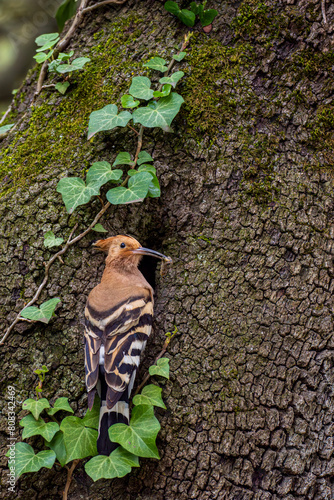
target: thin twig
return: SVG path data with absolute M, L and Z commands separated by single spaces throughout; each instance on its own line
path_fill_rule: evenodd
M 106 0 L 85 8 L 82 12 L 83 14 L 105 5 L 110 4 L 120 5 L 124 4 L 127 0 Z
M 159 359 L 166 353 L 167 349 L 168 346 L 171 340 L 171 338 L 166 338 L 164 345 L 161 351 L 157 357 L 155 359 L 154 364 L 156 364 Z M 147 373 L 142 382 L 137 388 L 134 394 L 134 396 L 138 394 L 145 385 L 149 379 L 151 374 Z
M 137 147 L 134 160 L 134 165 L 130 168 L 135 168 L 136 165 L 138 160 L 138 157 L 142 147 L 143 137 L 144 126 L 142 125 L 141 125 L 138 136 L 138 140 Z
M 85 8 L 89 0 L 81 0 L 81 2 L 71 26 L 64 38 L 59 41 L 54 50 L 53 55 L 55 59 L 61 51 L 65 49 L 78 26 L 81 22 L 82 16 L 82 12 Z M 37 95 L 41 92 L 43 85 L 45 79 L 47 74 L 49 64 L 48 60 L 43 63 L 37 84 L 36 93 Z M 36 98 L 35 94 L 33 98 Z
M 179 49 L 178 55 L 185 50 L 188 45 L 189 45 L 190 39 L 192 35 L 189 32 L 186 36 L 185 34 L 185 38 L 180 50 Z M 169 64 L 165 73 L 164 72 L 164 77 L 168 76 L 169 72 L 170 72 L 176 62 L 177 62 L 173 57 L 171 61 Z M 159 88 L 158 86 L 158 91 L 161 91 L 163 84 L 160 84 Z
M 10 104 L 8 108 L 4 114 L 0 121 L 0 124 L 3 123 L 3 122 L 11 111 L 12 109 L 12 105 Z
M 134 132 L 138 135 L 139 135 L 139 132 L 130 125 L 128 124 L 126 125 Z
M 131 169 L 134 169 L 136 167 L 138 159 L 138 157 L 142 147 L 143 137 L 144 126 L 142 124 L 141 126 L 138 135 L 137 149 L 136 150 L 134 162 L 132 166 L 131 165 Z M 127 176 L 125 180 L 122 182 L 121 187 L 125 187 L 130 177 L 131 176 Z
M 326 8 L 325 4 L 325 0 L 321 0 L 321 8 L 323 20 L 324 24 L 327 25 Z
M 70 469 L 68 469 L 67 480 L 63 494 L 63 500 L 67 500 L 68 496 L 67 498 L 68 491 L 71 483 L 73 473 L 75 468 L 80 461 L 80 459 L 74 459 L 72 465 Z
M 61 52 L 66 48 L 78 26 L 79 26 L 82 20 L 83 15 L 101 6 L 108 4 L 122 5 L 127 0 L 107 0 L 93 5 L 89 7 L 87 7 L 88 0 L 81 0 L 81 2 L 71 26 L 65 36 L 58 43 L 55 48 L 53 53 L 53 57 L 56 58 L 60 52 Z M 43 87 L 43 83 L 47 75 L 49 63 L 48 61 L 45 61 L 42 66 L 40 73 L 34 98 L 39 95 Z
M 73 234 L 77 228 L 79 224 L 75 224 L 66 243 L 62 249 L 51 257 L 45 266 L 45 275 L 43 280 L 39 287 L 34 296 L 28 303 L 25 307 L 29 307 L 36 302 L 41 293 L 48 281 L 49 275 L 49 269 L 53 263 L 58 257 L 66 252 L 68 248 L 88 234 L 100 219 L 104 213 L 108 210 L 112 203 L 107 202 L 94 219 L 87 229 L 77 236 L 71 240 Z M 0 346 L 3 344 L 14 327 L 19 321 L 24 318 L 20 318 L 20 312 L 15 319 L 8 328 L 5 333 L 0 342 Z

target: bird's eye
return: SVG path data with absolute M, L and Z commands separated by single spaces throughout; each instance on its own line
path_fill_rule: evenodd
M 125 243 L 121 243 L 120 246 L 121 248 L 125 248 L 126 244 L 125 246 Z

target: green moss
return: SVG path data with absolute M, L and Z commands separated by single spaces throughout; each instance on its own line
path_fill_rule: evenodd
M 262 205 L 267 205 L 274 198 L 278 191 L 274 185 L 275 175 L 274 167 L 275 163 L 275 153 L 277 153 L 280 140 L 278 136 L 262 134 L 250 134 L 245 131 L 240 131 L 240 137 L 243 144 L 241 150 L 243 164 L 248 165 L 244 172 L 242 181 L 243 191 L 246 195 L 251 197 L 258 203 Z
M 185 83 L 181 86 L 180 92 L 186 101 L 181 113 L 185 115 L 188 132 L 200 140 L 205 132 L 213 139 L 218 133 L 218 127 L 226 122 L 235 112 L 237 104 L 235 93 L 236 88 L 242 85 L 241 78 L 240 65 L 248 62 L 251 49 L 250 44 L 241 44 L 235 47 L 228 47 L 215 40 L 205 38 L 202 34 L 198 34 L 193 37 L 192 47 L 187 58 L 190 66 L 184 70 L 187 76 Z
M 309 131 L 310 138 L 307 144 L 311 149 L 320 154 L 321 160 L 321 166 L 333 170 L 334 162 L 334 135 L 333 131 L 334 127 L 334 105 L 328 105 L 319 108 L 315 119 L 308 122 L 307 127 Z M 320 160 L 319 165 L 320 167 Z
M 231 26 L 233 29 L 236 36 L 249 39 L 255 38 L 259 41 L 267 43 L 274 39 L 278 38 L 281 30 L 287 26 L 287 21 L 285 17 L 277 13 L 277 10 L 275 6 L 269 6 L 264 3 L 257 0 L 244 0 L 238 10 L 238 14 L 232 21 Z
M 94 141 L 87 142 L 87 131 L 89 115 L 93 111 L 113 102 L 120 106 L 120 96 L 129 88 L 131 77 L 141 67 L 140 62 L 132 62 L 130 46 L 135 42 L 138 35 L 134 29 L 130 34 L 126 28 L 138 25 L 141 21 L 132 15 L 125 18 L 119 20 L 108 28 L 108 38 L 103 38 L 104 34 L 103 29 L 94 36 L 102 40 L 99 44 L 91 49 L 89 56 L 91 61 L 82 72 L 73 75 L 68 93 L 63 96 L 55 92 L 43 91 L 41 96 L 45 103 L 33 107 L 26 128 L 26 132 L 18 132 L 10 145 L 2 153 L 2 165 L 0 173 L 0 181 L 6 179 L 11 175 L 10 189 L 25 185 L 27 177 L 33 178 L 50 166 L 67 166 L 75 170 L 88 166 L 90 157 L 94 146 Z M 117 73 L 113 72 L 115 67 L 119 68 Z
M 318 52 L 314 51 L 314 49 L 306 49 L 295 54 L 292 59 L 292 66 L 291 70 L 299 75 L 304 75 L 310 78 L 314 77 L 320 71 L 331 71 L 334 63 L 334 53 L 330 51 L 326 53 Z
M 206 242 L 211 244 L 211 241 L 214 239 L 211 237 L 207 237 L 203 235 L 198 235 L 200 236 L 195 236 L 196 239 L 205 241 Z

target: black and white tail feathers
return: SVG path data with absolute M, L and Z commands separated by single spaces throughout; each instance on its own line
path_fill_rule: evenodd
M 97 311 L 88 301 L 85 313 L 86 318 L 85 339 L 85 357 L 86 383 L 88 391 L 88 407 L 92 408 L 96 389 L 101 399 L 99 431 L 97 446 L 100 455 L 109 455 L 119 444 L 110 442 L 108 430 L 112 424 L 119 423 L 129 424 L 129 401 L 141 355 L 151 331 L 153 311 L 153 302 L 151 294 L 144 288 L 142 296 L 132 295 L 108 311 Z

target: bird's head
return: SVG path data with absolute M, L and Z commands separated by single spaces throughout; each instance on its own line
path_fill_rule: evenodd
M 138 265 L 142 255 L 146 255 L 170 262 L 170 258 L 160 253 L 150 249 L 142 247 L 136 239 L 129 236 L 120 235 L 97 241 L 92 245 L 108 254 L 106 261 L 107 264 L 111 264 L 115 262 L 122 263 L 129 266 Z

